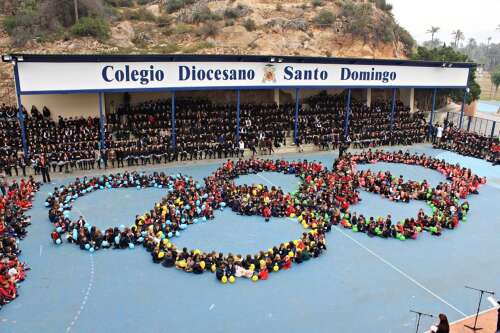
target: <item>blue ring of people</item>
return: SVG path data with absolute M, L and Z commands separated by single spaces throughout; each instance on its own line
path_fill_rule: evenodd
M 335 226 L 377 237 L 402 240 L 415 239 L 424 231 L 437 236 L 447 229 L 455 229 L 462 222 L 466 222 L 469 205 L 465 200 L 469 194 L 477 194 L 480 186 L 487 180 L 474 174 L 469 169 L 424 155 L 411 154 L 407 152 L 390 152 L 369 150 L 356 154 L 348 154 L 337 160 L 331 169 L 316 161 L 293 161 L 265 159 L 250 159 L 228 160 L 211 175 L 205 178 L 203 186 L 191 177 L 180 174 L 126 172 L 102 176 L 77 178 L 74 183 L 54 189 L 44 203 L 49 209 L 49 220 L 55 225 L 51 237 L 55 245 L 67 241 L 91 252 L 107 248 L 127 249 L 142 246 L 150 252 L 154 263 L 198 274 L 208 271 L 214 272 L 221 283 L 234 283 L 237 278 L 248 278 L 255 281 L 268 279 L 269 274 L 287 269 L 321 255 L 326 249 L 325 234 Z M 267 222 L 271 217 L 290 218 L 301 223 L 306 231 L 297 239 L 282 243 L 255 255 L 244 256 L 214 252 L 206 253 L 199 250 L 177 249 L 172 240 L 177 237 L 191 225 L 214 219 L 214 211 L 227 207 L 242 215 L 261 215 Z M 134 187 L 139 190 L 152 187 L 165 189 L 167 193 L 150 211 L 137 217 L 131 227 L 122 225 L 102 231 L 91 225 L 81 217 L 71 222 L 72 203 L 78 198 L 100 190 Z M 416 217 L 409 217 L 393 223 L 390 215 L 383 217 L 364 216 L 352 211 L 351 207 L 361 200 L 358 189 L 378 194 L 394 202 L 425 201 L 433 212 L 429 215 L 421 208 Z M 380 162 L 419 166 L 438 171 L 449 180 L 433 187 L 426 181 L 405 181 L 402 176 L 396 177 L 389 172 L 375 172 L 371 170 L 357 170 L 357 165 Z M 297 191 L 286 193 L 277 186 L 269 187 L 261 184 L 247 185 L 236 185 L 235 179 L 241 175 L 254 174 L 266 171 L 293 175 L 302 179 Z

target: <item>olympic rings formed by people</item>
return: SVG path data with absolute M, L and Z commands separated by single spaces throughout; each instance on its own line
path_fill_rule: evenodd
M 236 277 L 247 277 L 254 281 L 267 279 L 270 273 L 286 269 L 320 255 L 326 250 L 325 234 L 335 225 L 375 237 L 402 239 L 415 239 L 424 231 L 439 236 L 444 230 L 456 228 L 461 221 L 465 221 L 469 207 L 467 201 L 459 202 L 472 193 L 478 193 L 479 186 L 485 183 L 485 179 L 475 175 L 468 169 L 426 156 L 400 152 L 369 151 L 354 154 L 347 154 L 330 169 L 315 161 L 296 161 L 251 159 L 229 160 L 212 174 L 204 179 L 204 186 L 185 175 L 167 175 L 163 173 L 147 174 L 134 172 L 126 172 L 113 175 L 78 179 L 69 185 L 57 188 L 47 197 L 46 206 L 50 208 L 48 217 L 55 227 L 51 237 L 56 244 L 60 244 L 65 240 L 91 252 L 105 248 L 133 248 L 140 244 L 151 253 L 153 262 L 199 274 L 208 271 L 215 272 L 218 281 L 234 283 Z M 288 218 L 298 222 L 304 227 L 305 231 L 298 239 L 278 245 L 254 255 L 244 256 L 212 252 L 207 254 L 199 250 L 177 249 L 172 240 L 191 225 L 214 219 L 214 211 L 227 207 L 241 215 L 260 215 L 267 221 L 272 217 Z M 102 232 L 81 218 L 71 222 L 72 203 L 78 198 L 96 191 L 132 187 L 140 189 L 151 187 L 165 189 L 167 193 L 149 212 L 137 217 L 130 228 L 123 225 Z M 416 216 L 393 223 L 391 216 L 367 217 L 352 211 L 351 207 L 361 200 L 359 193 L 360 188 L 396 202 L 424 201 L 430 206 L 432 213 L 428 215 L 422 208 Z M 390 172 L 356 171 L 358 164 L 375 163 L 379 161 L 422 166 L 442 173 L 449 180 L 432 188 L 428 182 L 409 181 L 393 176 Z M 276 172 L 297 176 L 302 180 L 297 190 L 291 193 L 284 193 L 282 189 L 275 186 L 269 187 L 262 184 L 236 186 L 235 179 L 241 175 L 257 173 L 265 171 Z

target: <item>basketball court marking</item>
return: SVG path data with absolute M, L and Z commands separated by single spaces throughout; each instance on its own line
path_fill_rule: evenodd
M 432 296 L 452 309 L 464 317 L 467 316 L 466 314 L 432 291 L 406 273 L 384 258 L 376 253 L 354 238 L 345 232 L 340 228 L 338 226 L 334 226 L 335 229 L 343 235 L 351 240 L 360 247 L 387 265 L 394 270 L 413 283 L 428 293 Z
M 94 258 L 92 254 L 90 254 L 90 277 L 88 286 L 86 292 L 79 308 L 76 314 L 71 322 L 68 326 L 66 330 L 66 332 L 70 332 L 71 330 L 78 320 L 81 314 L 85 307 L 93 286 L 94 280 L 95 271 L 94 268 Z M 79 212 L 82 217 L 86 220 L 86 218 L 82 211 L 79 209 L 73 209 L 78 212 Z
M 256 174 L 256 175 L 267 182 L 273 186 L 278 187 L 279 187 L 279 186 L 270 181 L 267 177 L 264 176 L 259 173 Z
M 95 273 L 94 270 L 94 261 L 92 253 L 90 256 L 90 266 L 91 266 L 89 283 L 86 292 L 78 310 L 76 314 L 66 330 L 66 332 L 70 332 L 71 330 L 78 320 L 81 314 L 85 307 L 90 294 L 93 286 Z

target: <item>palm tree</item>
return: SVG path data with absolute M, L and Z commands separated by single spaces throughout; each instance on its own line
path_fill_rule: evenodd
M 464 40 L 465 38 L 465 36 L 463 32 L 459 29 L 456 30 L 452 32 L 452 34 L 454 37 L 454 42 L 455 48 L 458 48 L 460 41 Z
M 435 42 L 434 41 L 434 35 L 441 29 L 439 28 L 441 27 L 431 26 L 431 28 L 426 31 L 426 33 L 430 33 L 431 35 L 431 43 Z
M 477 43 L 475 39 L 473 38 L 469 38 L 468 41 L 467 48 L 469 57 L 472 54 L 472 50 L 476 48 L 477 47 Z

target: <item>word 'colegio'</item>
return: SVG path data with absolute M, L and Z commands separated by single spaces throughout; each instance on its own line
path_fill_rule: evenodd
M 155 69 L 153 65 L 149 65 L 149 69 L 143 69 L 139 70 L 130 68 L 130 65 L 126 65 L 121 69 L 111 65 L 106 65 L 102 70 L 102 78 L 107 82 L 138 82 L 142 85 L 146 85 L 152 82 L 159 81 L 163 81 L 166 76 L 164 71 L 160 69 Z

